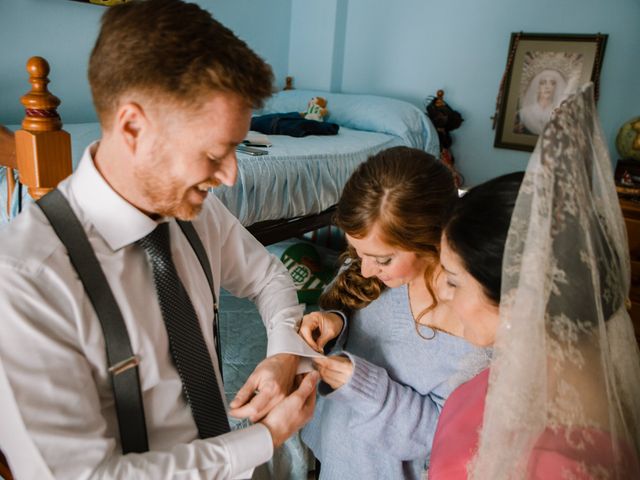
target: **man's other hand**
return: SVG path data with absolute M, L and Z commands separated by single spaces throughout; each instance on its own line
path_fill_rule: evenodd
M 230 415 L 237 418 L 248 418 L 253 422 L 257 422 L 265 416 L 291 392 L 295 375 L 297 370 L 299 359 L 296 355 L 281 353 L 268 357 L 261 362 L 240 389 L 230 404 Z

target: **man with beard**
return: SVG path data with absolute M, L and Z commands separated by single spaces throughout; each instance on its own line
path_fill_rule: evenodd
M 233 478 L 268 460 L 276 447 L 311 418 L 317 374 L 309 374 L 291 394 L 299 360 L 285 352 L 303 312 L 286 269 L 259 244 L 208 190 L 216 185 L 234 185 L 237 171 L 235 148 L 247 134 L 252 110 L 271 94 L 273 76 L 270 67 L 230 31 L 196 5 L 176 0 L 152 0 L 122 4 L 106 10 L 89 63 L 89 80 L 103 138 L 88 146 L 76 171 L 38 204 L 31 204 L 0 235 L 0 310 L 3 315 L 0 356 L 28 434 L 55 478 Z M 229 432 L 216 345 L 217 298 L 220 287 L 256 302 L 270 337 L 267 355 L 229 406 L 229 414 L 256 422 L 248 428 Z M 78 236 L 87 240 L 89 253 L 74 260 L 73 243 Z M 97 291 L 88 286 L 102 272 L 106 289 Z M 73 224 L 79 227 L 71 236 L 60 233 Z M 56 227 L 55 215 L 61 211 L 69 213 Z M 111 310 L 101 310 L 111 298 Z M 18 475 L 22 465 L 12 464 Z M 118 357 L 123 348 L 131 354 Z

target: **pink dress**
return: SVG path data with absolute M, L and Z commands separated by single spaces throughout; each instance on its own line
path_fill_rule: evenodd
M 428 475 L 428 480 L 467 480 L 466 466 L 473 456 L 477 447 L 479 430 L 482 425 L 485 401 L 488 385 L 489 369 L 485 369 L 469 381 L 458 387 L 448 398 L 440 415 L 434 438 L 430 460 Z
M 459 387 L 449 396 L 440 415 L 434 438 L 428 475 L 428 480 L 467 480 L 467 465 L 475 454 L 479 438 L 479 432 L 482 425 L 486 396 L 488 388 L 489 369 L 486 369 L 475 377 Z M 592 473 L 602 468 L 609 472 L 614 463 L 620 474 L 617 478 L 640 478 L 638 460 L 633 451 L 625 445 L 619 445 L 623 451 L 623 458 L 615 461 L 612 449 L 612 441 L 610 435 L 603 431 L 591 430 L 589 436 L 593 441 L 586 456 L 584 450 L 577 451 L 568 444 L 563 431 L 546 430 L 537 441 L 529 460 L 527 479 L 544 480 L 562 477 L 578 480 L 590 480 L 596 478 Z M 588 456 L 588 464 L 584 463 Z

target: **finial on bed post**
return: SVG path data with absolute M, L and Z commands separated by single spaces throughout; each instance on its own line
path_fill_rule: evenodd
M 48 91 L 47 86 L 49 82 L 48 75 L 50 70 L 48 62 L 43 57 L 31 57 L 27 62 L 26 67 L 32 87 L 30 91 L 21 97 L 21 102 L 25 108 L 25 117 L 22 123 L 22 129 L 16 132 L 16 153 L 18 169 L 21 183 L 27 186 L 29 194 L 36 200 L 54 188 L 63 179 L 71 173 L 71 147 L 69 134 L 62 129 L 62 122 L 56 110 L 60 104 L 60 100 Z

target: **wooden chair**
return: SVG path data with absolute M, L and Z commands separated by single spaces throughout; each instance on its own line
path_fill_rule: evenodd
M 0 151 L 0 165 L 7 168 L 7 192 L 8 202 L 7 209 L 10 213 L 11 198 L 15 190 L 14 169 L 18 170 L 20 183 L 27 187 L 27 191 L 32 198 L 37 199 L 51 190 L 72 172 L 70 135 L 62 129 L 62 122 L 57 112 L 60 100 L 49 92 L 47 87 L 50 68 L 46 60 L 40 57 L 33 57 L 28 60 L 26 67 L 32 87 L 28 93 L 21 97 L 21 102 L 25 108 L 25 117 L 22 123 L 22 128 L 15 133 L 15 149 L 12 155 L 10 132 L 3 130 Z

